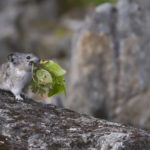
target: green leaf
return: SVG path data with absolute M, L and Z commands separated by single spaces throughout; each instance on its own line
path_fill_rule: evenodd
M 41 61 L 40 64 L 32 64 L 36 66 L 37 66 L 37 68 L 32 70 L 32 81 L 31 83 L 32 87 L 32 91 L 35 93 L 40 93 L 42 95 L 47 92 L 48 93 L 48 97 L 50 97 L 56 94 L 60 94 L 60 93 L 64 92 L 66 96 L 66 84 L 64 78 L 64 74 L 67 72 L 63 69 L 57 64 L 52 61 Z
M 51 73 L 55 76 L 62 76 L 66 74 L 66 71 L 59 66 L 59 65 L 52 61 L 49 61 L 43 64 L 43 68 L 50 72 Z
M 51 88 L 48 94 L 49 98 L 50 97 L 56 94 L 61 94 L 59 93 L 65 92 L 65 96 L 66 94 L 66 86 L 65 81 L 62 76 L 58 77 L 55 78 L 52 86 L 53 86 L 52 90 Z
M 52 77 L 50 73 L 46 70 L 44 69 L 40 69 L 36 70 L 36 76 L 38 81 L 40 85 L 45 85 L 49 83 L 52 83 Z

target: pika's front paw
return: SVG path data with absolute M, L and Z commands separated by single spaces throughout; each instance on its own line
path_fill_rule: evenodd
M 23 98 L 19 95 L 15 95 L 15 99 L 19 101 L 23 101 Z

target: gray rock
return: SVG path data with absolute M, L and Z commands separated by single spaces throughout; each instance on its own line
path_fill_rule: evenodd
M 5 57 L 3 56 L 7 56 L 10 51 L 10 50 L 12 46 L 16 41 L 17 37 L 17 30 L 15 26 L 15 21 L 20 12 L 20 9 L 16 10 L 16 7 L 14 6 L 17 1 L 18 0 L 14 0 L 10 1 L 6 0 L 7 1 L 1 1 L 0 4 L 0 23 L 1 21 L 0 28 L 0 49 L 1 53 L 0 58 L 0 63 L 2 63 L 3 62 Z
M 41 150 L 53 150 L 57 149 L 62 150 L 76 150 L 80 149 L 97 150 L 97 149 L 104 150 L 146 150 L 150 149 L 150 135 L 144 131 L 116 123 L 109 122 L 104 120 L 99 120 L 95 118 L 82 114 L 77 113 L 70 110 L 66 109 L 59 108 L 53 105 L 46 105 L 34 102 L 30 99 L 25 99 L 25 101 L 16 101 L 9 92 L 0 91 L 0 145 L 0 149 L 10 150 L 11 149 L 18 149 Z
M 70 43 L 72 35 L 71 31 L 64 28 L 59 22 L 57 18 L 59 13 L 58 6 L 59 5 L 56 0 L 6 0 L 0 2 L 0 23 L 1 21 L 0 28 L 0 49 L 1 53 L 0 58 L 0 63 L 2 63 L 4 59 L 9 53 L 14 51 L 27 52 L 33 52 L 39 56 L 43 58 L 54 58 L 52 57 L 61 58 L 68 58 L 70 47 Z
M 150 45 L 149 41 L 150 37 L 150 30 L 149 32 L 150 24 L 150 18 L 149 13 L 150 1 L 144 0 L 142 4 L 141 1 L 120 1 L 117 6 L 118 10 L 118 16 L 119 20 L 117 25 L 120 35 L 120 39 L 119 58 L 118 56 L 119 64 L 118 85 L 117 100 L 112 103 L 116 103 L 113 119 L 123 122 L 129 123 L 143 128 L 150 129 L 150 115 L 148 105 L 149 107 L 150 99 L 149 91 L 150 89 L 150 82 L 149 78 L 150 74 L 150 66 L 149 68 L 150 61 L 149 56 L 150 58 L 150 50 L 149 52 Z M 125 26 L 124 28 L 123 23 Z
M 106 4 L 98 6 L 90 15 L 88 15 L 82 28 L 79 32 L 74 41 L 72 56 L 72 66 L 70 85 L 70 95 L 68 100 L 69 102 L 68 107 L 72 108 L 81 112 L 88 113 L 98 117 L 102 117 L 111 119 L 117 121 L 132 124 L 139 127 L 150 129 L 150 113 L 149 109 L 150 99 L 150 79 L 149 81 L 150 73 L 150 41 L 149 43 L 150 35 L 150 9 L 150 0 L 120 0 L 116 5 Z
M 117 9 L 110 4 L 105 4 L 96 8 L 94 12 L 89 15 L 86 19 L 84 25 L 80 31 L 75 38 L 73 47 L 72 56 L 72 67 L 69 92 L 70 94 L 67 102 L 67 106 L 75 110 L 86 113 L 91 114 L 97 117 L 101 117 L 106 118 L 108 114 L 107 113 L 107 104 L 106 100 L 109 99 L 108 83 L 108 78 L 111 70 L 115 73 L 116 68 L 113 67 L 117 64 L 116 58 L 117 53 L 116 51 L 117 41 L 115 25 L 115 21 L 117 17 L 116 15 Z

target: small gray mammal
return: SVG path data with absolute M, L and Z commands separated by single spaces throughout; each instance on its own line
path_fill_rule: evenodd
M 6 90 L 12 92 L 17 100 L 23 100 L 23 98 L 21 96 L 22 91 L 25 86 L 31 79 L 31 73 L 32 67 L 30 62 L 34 62 L 36 63 L 40 62 L 40 59 L 34 55 L 30 53 L 21 53 L 15 52 L 17 53 L 13 53 L 9 55 L 8 54 L 8 59 L 5 63 L 1 65 L 0 70 L 0 89 Z

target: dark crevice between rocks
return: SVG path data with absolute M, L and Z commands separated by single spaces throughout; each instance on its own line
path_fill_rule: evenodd
M 112 20 L 111 25 L 110 23 L 111 29 L 111 33 L 113 44 L 113 61 L 111 61 L 115 63 L 113 64 L 115 71 L 116 69 L 114 76 L 114 80 L 113 82 L 115 90 L 114 89 L 115 93 L 115 94 L 113 98 L 113 101 L 115 101 L 111 107 L 114 109 L 117 107 L 116 103 L 117 103 L 119 96 L 119 88 L 120 72 L 120 59 L 119 61 L 120 53 L 120 42 L 119 38 L 120 39 L 117 27 L 118 17 L 118 8 L 117 10 L 116 6 L 113 6 L 111 11 L 113 12 L 111 14 L 113 19 Z M 109 117 L 113 118 L 114 113 L 113 115 L 112 113 L 110 114 L 111 116 Z

